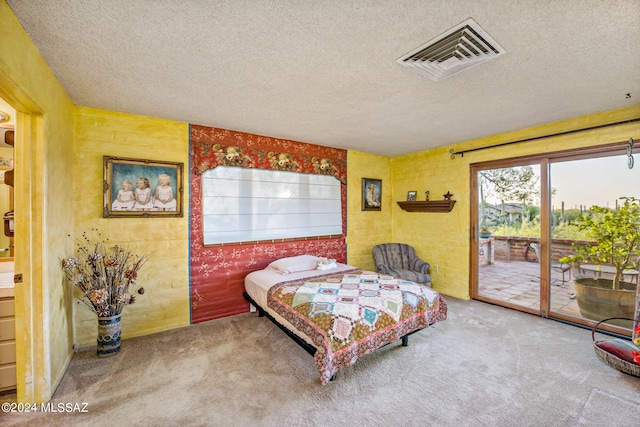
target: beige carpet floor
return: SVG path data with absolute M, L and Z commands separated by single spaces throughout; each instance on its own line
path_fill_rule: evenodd
M 86 404 L 86 413 L 0 413 L 0 425 L 5 426 L 166 426 L 595 426 L 632 426 L 640 423 L 640 379 L 618 372 L 601 361 L 593 350 L 590 331 L 479 302 L 446 298 L 449 304 L 449 319 L 411 336 L 408 348 L 395 343 L 361 359 L 352 367 L 339 371 L 336 380 L 325 386 L 320 384 L 313 359 L 268 320 L 250 313 L 124 341 L 119 355 L 99 360 L 93 351 L 77 352 L 50 403 L 54 408 L 61 404 Z

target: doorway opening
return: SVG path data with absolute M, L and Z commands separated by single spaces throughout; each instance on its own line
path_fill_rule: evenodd
M 14 254 L 14 155 L 15 136 L 16 110 L 0 97 L 0 211 L 3 223 L 0 233 L 0 393 L 6 393 L 16 389 L 17 381 L 17 373 L 16 364 L 17 360 L 15 319 Z
M 575 257 L 579 252 L 578 248 L 592 246 L 596 244 L 586 230 L 580 228 L 578 218 L 598 215 L 592 206 L 601 206 L 608 212 L 616 212 L 620 210 L 625 197 L 640 199 L 640 168 L 629 168 L 624 145 L 620 144 L 505 160 L 471 164 L 472 225 L 471 242 L 471 292 L 472 298 L 539 315 L 590 327 L 607 316 L 599 317 L 585 308 L 576 284 L 585 277 L 598 276 L 593 279 L 611 279 L 615 272 L 609 264 L 603 261 L 597 265 Z M 635 301 L 635 290 L 638 284 L 638 264 L 640 253 L 634 253 L 624 270 L 623 281 L 631 282 Z M 613 321 L 602 328 L 624 335 L 631 335 L 631 327 Z

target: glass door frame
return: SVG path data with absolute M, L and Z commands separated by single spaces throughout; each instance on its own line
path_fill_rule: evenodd
M 541 316 L 591 328 L 595 325 L 596 321 L 588 319 L 575 317 L 550 310 L 551 280 L 551 229 L 550 225 L 551 207 L 550 165 L 555 162 L 586 159 L 615 155 L 626 155 L 628 140 L 596 146 L 558 151 L 511 158 L 487 161 L 470 164 L 470 214 L 469 247 L 470 295 L 472 299 L 486 302 Z M 483 170 L 532 165 L 540 165 L 540 248 L 541 252 L 540 269 L 540 303 L 538 310 L 480 295 L 478 290 L 479 280 L 479 221 L 478 172 Z M 599 329 L 624 335 L 630 335 L 630 331 L 607 324 L 600 324 Z M 640 153 L 640 146 L 633 149 L 634 154 Z
M 541 215 L 541 233 L 540 238 L 542 259 L 540 263 L 540 304 L 538 309 L 518 305 L 479 294 L 479 230 L 480 226 L 479 209 L 478 173 L 484 170 L 536 165 L 540 166 L 541 209 L 549 208 L 548 163 L 546 159 L 535 156 L 496 160 L 470 164 L 470 297 L 474 299 L 546 317 L 549 300 L 550 267 L 548 257 L 548 244 L 542 244 L 545 229 L 550 231 L 548 215 Z

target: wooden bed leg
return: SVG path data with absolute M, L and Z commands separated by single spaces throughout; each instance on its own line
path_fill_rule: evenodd
M 402 336 L 402 346 L 406 347 L 407 345 L 408 347 L 408 340 L 409 338 L 406 334 L 403 338 Z

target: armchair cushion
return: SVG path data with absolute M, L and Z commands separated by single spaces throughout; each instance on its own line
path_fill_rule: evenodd
M 377 273 L 389 275 L 398 278 L 424 284 L 430 286 L 431 282 L 431 277 L 428 273 L 430 264 L 418 257 L 414 248 L 406 244 L 396 243 L 387 243 L 374 246 L 372 250 L 372 254 L 376 265 Z

